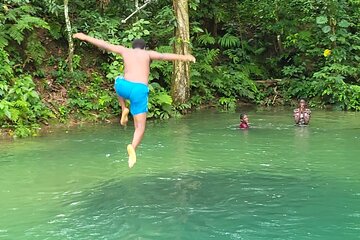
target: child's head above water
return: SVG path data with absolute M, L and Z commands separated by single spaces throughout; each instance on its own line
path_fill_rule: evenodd
M 297 107 L 302 108 L 306 108 L 307 107 L 307 103 L 305 99 L 301 98 L 299 101 L 299 106 Z
M 240 126 L 239 124 L 240 129 L 245 129 L 249 128 L 248 121 L 249 123 L 248 117 L 246 113 L 242 113 L 241 115 L 240 113 Z
M 241 113 L 240 116 L 240 121 L 243 122 L 248 123 L 248 115 L 245 113 Z

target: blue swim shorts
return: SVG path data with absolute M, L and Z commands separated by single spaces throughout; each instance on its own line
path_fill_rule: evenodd
M 132 115 L 135 115 L 148 112 L 148 99 L 149 89 L 147 85 L 142 83 L 131 82 L 120 76 L 115 79 L 115 82 L 114 87 L 116 92 L 119 96 L 124 98 L 130 100 L 130 111 Z

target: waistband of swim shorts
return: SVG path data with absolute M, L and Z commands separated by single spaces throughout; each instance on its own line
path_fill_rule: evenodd
M 139 84 L 144 86 L 148 88 L 148 85 L 141 82 L 136 82 L 125 79 L 123 76 L 120 76 L 116 77 L 115 81 L 119 81 L 117 80 L 121 81 L 121 80 L 126 82 L 128 83 L 135 84 Z

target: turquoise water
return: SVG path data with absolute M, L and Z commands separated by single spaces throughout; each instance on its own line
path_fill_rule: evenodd
M 197 239 L 360 239 L 360 113 L 342 112 L 314 111 L 310 127 L 297 127 L 292 125 L 291 110 L 273 110 L 252 110 L 248 112 L 252 128 L 248 130 L 237 130 L 239 114 L 204 111 L 192 114 L 183 118 L 164 121 L 150 121 L 144 141 L 138 151 L 138 162 L 132 170 L 128 169 L 125 149 L 132 136 L 132 125 L 124 129 L 116 124 L 83 126 L 70 129 L 58 129 L 54 133 L 40 137 L 0 142 L 0 239 Z

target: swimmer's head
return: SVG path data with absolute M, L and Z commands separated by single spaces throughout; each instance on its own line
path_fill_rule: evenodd
M 300 99 L 299 103 L 299 107 L 306 107 L 306 105 L 307 105 L 305 100 L 304 99 Z
M 240 119 L 243 123 L 244 122 L 248 123 L 248 117 L 246 113 L 242 113 L 241 115 L 240 113 Z
M 132 48 L 134 49 L 138 48 L 143 49 L 145 49 L 146 45 L 145 41 L 142 39 L 136 39 L 134 40 L 133 40 L 132 44 Z

